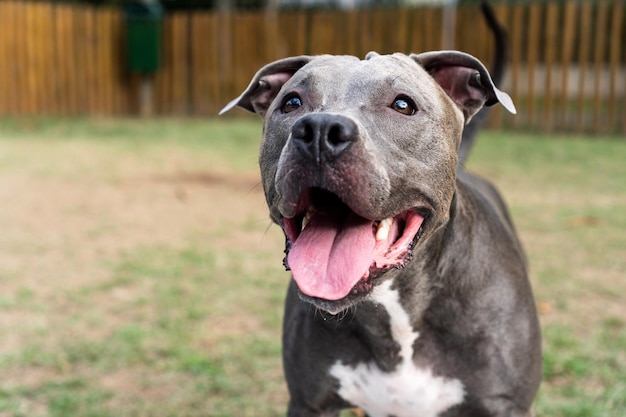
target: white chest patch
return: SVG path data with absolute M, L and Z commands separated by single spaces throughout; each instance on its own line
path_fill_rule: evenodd
M 400 304 L 398 291 L 391 289 L 391 281 L 386 281 L 375 288 L 372 294 L 373 300 L 384 306 L 391 319 L 391 330 L 393 338 L 401 347 L 401 362 L 392 373 L 382 371 L 373 363 L 362 363 L 354 367 L 337 362 L 331 367 L 330 372 L 340 383 L 339 394 L 342 398 L 359 407 L 372 417 L 385 417 L 389 416 L 402 417 L 436 417 L 449 408 L 462 402 L 464 395 L 464 388 L 460 380 L 435 376 L 429 368 L 417 368 L 413 361 L 413 343 L 420 335 L 412 329 L 409 317 Z

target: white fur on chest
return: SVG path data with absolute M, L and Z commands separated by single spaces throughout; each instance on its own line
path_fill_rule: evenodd
M 464 387 L 459 380 L 435 376 L 429 368 L 417 368 L 413 361 L 413 343 L 420 335 L 413 330 L 408 315 L 400 304 L 398 291 L 391 289 L 391 281 L 386 281 L 374 289 L 372 296 L 373 300 L 384 306 L 391 319 L 391 330 L 394 340 L 400 345 L 401 362 L 393 372 L 382 372 L 375 363 L 362 363 L 354 367 L 337 362 L 330 369 L 331 375 L 338 379 L 340 386 L 338 392 L 341 397 L 364 410 L 370 417 L 386 417 L 391 415 L 397 417 L 435 417 L 449 408 L 461 402 L 464 396 Z

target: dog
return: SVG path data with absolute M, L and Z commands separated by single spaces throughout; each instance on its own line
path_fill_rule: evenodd
M 541 337 L 535 304 L 527 274 L 526 258 L 503 200 L 491 183 L 464 170 L 458 156 L 464 127 L 481 108 L 499 103 L 514 114 L 515 108 L 509 96 L 497 88 L 484 65 L 475 57 L 459 51 L 437 51 L 417 54 L 380 55 L 370 51 L 364 60 L 351 56 L 295 56 L 272 62 L 259 70 L 243 93 L 223 108 L 221 114 L 237 106 L 259 114 L 264 121 L 259 161 L 263 187 L 272 221 L 281 227 L 286 237 L 285 266 L 293 273 L 286 298 L 283 328 L 283 364 L 290 396 L 288 417 L 338 416 L 341 409 L 358 407 L 371 417 L 528 417 L 541 377 Z

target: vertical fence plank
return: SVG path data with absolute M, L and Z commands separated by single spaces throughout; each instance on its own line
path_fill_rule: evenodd
M 57 30 L 59 42 L 56 49 L 57 61 L 57 66 L 61 75 L 57 81 L 58 85 L 57 94 L 58 101 L 60 106 L 59 110 L 60 114 L 75 114 L 79 112 L 79 98 L 76 86 L 77 79 L 76 72 L 79 63 L 74 59 L 74 55 L 76 48 L 74 33 L 75 17 L 73 6 L 66 4 L 57 5 Z
M 476 38 L 476 42 L 470 50 L 468 47 L 468 51 L 476 51 L 472 53 L 488 67 L 490 66 L 492 60 L 494 44 L 492 35 L 478 7 L 473 7 L 471 11 L 473 17 L 472 21 L 475 27 L 473 33 Z M 466 35 L 465 38 L 469 38 Z
M 205 82 L 198 92 L 196 102 L 198 107 L 195 114 L 210 115 L 215 115 L 219 109 L 217 107 L 221 104 L 227 103 L 220 103 L 223 97 L 221 94 L 221 82 L 220 71 L 222 59 L 227 59 L 230 57 L 220 57 L 220 45 L 226 34 L 220 32 L 220 15 L 207 13 L 202 15 L 200 20 L 196 22 L 198 31 L 203 37 L 197 40 L 197 49 L 203 56 L 204 67 L 196 70 L 202 72 L 200 76 Z
M 0 115 L 6 115 L 12 112 L 10 100 L 10 83 L 11 63 L 7 59 L 3 59 L 0 52 Z M 0 2 L 0 51 L 4 51 L 7 54 L 11 44 L 10 33 L 11 35 L 10 17 L 11 3 L 7 2 Z
M 379 9 L 374 9 L 369 11 L 368 15 L 369 19 L 369 23 L 367 27 L 369 28 L 369 43 L 366 45 L 364 45 L 364 49 L 372 50 L 381 53 L 386 53 L 385 48 L 384 29 L 383 14 L 383 10 Z
M 22 112 L 28 115 L 32 114 L 34 110 L 36 98 L 35 87 L 33 57 L 34 53 L 33 49 L 34 45 L 33 38 L 34 33 L 31 29 L 32 25 L 32 8 L 26 7 L 26 4 L 20 6 L 18 17 L 23 21 L 22 26 L 25 30 L 24 36 L 17 36 L 20 41 L 18 49 L 22 51 L 23 69 L 24 76 L 22 81 L 23 85 L 21 92 L 21 104 Z
M 238 37 L 240 55 L 238 61 L 242 63 L 242 69 L 250 71 L 250 69 L 255 70 L 272 60 L 276 46 L 268 44 L 265 20 L 266 18 L 266 13 L 247 13 L 245 17 L 247 22 L 246 24 L 249 29 L 248 36 L 253 35 L 249 39 L 239 36 Z M 242 71 L 238 73 L 239 77 L 237 83 L 241 89 L 245 88 L 248 84 L 251 78 L 251 74 Z M 249 62 L 248 69 L 243 64 L 245 62 Z
M 423 22 L 424 24 L 424 28 L 422 33 L 424 37 L 424 50 L 427 51 L 442 49 L 443 45 L 442 44 L 443 37 L 441 31 L 441 14 L 436 12 L 438 9 L 434 7 L 429 7 L 424 10 L 425 14 Z
M 9 82 L 7 86 L 9 98 L 8 102 L 11 109 L 10 114 L 22 114 L 22 107 L 23 95 L 19 93 L 24 91 L 24 74 L 23 69 L 25 65 L 23 51 L 19 46 L 24 42 L 19 38 L 17 30 L 12 30 L 7 34 L 7 38 L 9 45 L 7 49 L 7 54 L 14 59 L 3 60 L 8 66 L 8 76 Z M 22 8 L 17 1 L 8 1 L 6 9 L 6 19 L 13 24 L 14 27 L 20 24 L 25 24 L 21 20 Z
M 357 47 L 355 53 L 356 56 L 362 56 L 373 48 L 372 43 L 372 36 L 370 28 L 371 22 L 371 11 L 367 10 L 356 10 L 357 28 L 359 29 L 355 32 L 357 37 L 356 42 Z
M 258 58 L 261 64 L 269 61 L 273 61 L 281 57 L 280 52 L 279 52 L 282 48 L 282 38 L 279 33 L 279 30 L 276 26 L 278 20 L 277 16 L 277 12 L 275 8 L 271 9 L 267 9 L 262 13 L 258 22 L 258 30 L 261 35 L 259 40 L 263 43 L 264 48 L 258 48 L 256 53 L 262 52 Z
M 543 123 L 544 129 L 548 132 L 552 131 L 554 123 L 553 104 L 553 76 L 554 69 L 553 67 L 558 48 L 560 44 L 557 30 L 559 5 L 555 3 L 550 3 L 546 5 L 545 38 L 544 42 L 545 50 L 545 58 L 544 56 L 545 68 L 544 103 L 543 118 Z
M 14 35 L 15 43 L 14 53 L 17 63 L 14 74 L 17 87 L 15 94 L 17 103 L 18 113 L 23 114 L 28 114 L 29 101 L 28 78 L 28 71 L 29 63 L 28 59 L 26 34 L 16 31 Z M 22 28 L 27 28 L 27 8 L 25 3 L 15 2 L 14 16 L 14 22 Z
M 59 70 L 56 64 L 55 50 L 57 44 L 55 22 L 54 18 L 55 14 L 55 5 L 52 3 L 46 3 L 42 15 L 42 24 L 45 28 L 44 32 L 45 40 L 42 53 L 44 57 L 44 74 L 43 74 L 45 89 L 44 112 L 52 114 L 59 114 L 59 108 L 57 98 L 56 81 L 59 75 Z
M 103 99 L 104 95 L 101 77 L 100 77 L 102 65 L 101 59 L 102 35 L 100 25 L 100 14 L 94 9 L 90 9 L 88 12 L 90 24 L 92 28 L 92 34 L 90 49 L 91 62 L 89 67 L 90 71 L 90 83 L 89 87 L 91 91 L 90 96 L 93 104 L 94 114 L 99 115 L 103 114 Z
M 125 40 L 124 35 L 125 33 L 123 15 L 120 9 L 114 9 L 112 21 L 112 44 L 111 59 L 113 62 L 113 76 L 115 77 L 114 100 L 114 114 L 119 115 L 129 114 L 129 85 L 126 74 L 125 47 L 124 42 Z
M 563 34 L 562 38 L 563 42 L 561 50 L 561 81 L 559 102 L 560 110 L 560 117 L 557 122 L 557 126 L 562 127 L 567 126 L 568 121 L 570 93 L 569 95 L 570 83 L 569 77 L 571 64 L 573 59 L 573 49 L 575 38 L 575 32 L 577 3 L 567 2 L 564 5 L 564 12 L 562 28 Z
M 366 49 L 375 51 L 382 54 L 386 53 L 386 40 L 384 24 L 384 10 L 380 9 L 372 9 L 369 14 L 370 22 L 369 26 L 370 36 L 370 43 L 366 47 Z
M 511 19 L 511 28 L 509 32 L 509 41 L 511 52 L 511 93 L 513 98 L 517 104 L 518 108 L 521 104 L 520 82 L 520 73 L 522 50 L 522 43 L 524 38 L 523 33 L 523 14 L 525 10 L 521 4 L 515 3 L 513 7 Z M 513 119 L 513 126 L 519 126 L 521 122 L 521 115 L 519 115 Z
M 275 9 L 265 11 L 262 23 L 263 27 L 263 31 L 266 35 L 265 42 L 269 49 L 268 54 L 264 59 L 268 61 L 272 61 L 288 56 L 288 49 L 286 39 L 289 36 L 284 36 L 283 29 L 280 25 L 279 12 Z
M 20 114 L 19 89 L 21 82 L 19 78 L 20 69 L 23 64 L 20 57 L 17 53 L 18 46 L 17 31 L 13 30 L 7 34 L 9 46 L 7 49 L 7 53 L 14 58 L 11 60 L 4 60 L 8 65 L 8 74 L 10 82 L 8 84 L 9 105 L 12 109 L 9 114 Z M 9 1 L 5 12 L 7 20 L 14 22 L 14 26 L 18 21 L 18 4 L 14 1 Z
M 429 44 L 428 50 L 435 50 L 443 48 L 442 42 L 443 40 L 442 32 L 443 30 L 443 12 L 441 8 L 433 8 L 435 7 L 429 9 L 430 11 L 431 18 L 427 26 L 429 26 L 428 33 L 433 34 L 429 38 Z
M 209 116 L 216 112 L 212 104 L 217 102 L 219 97 L 218 92 L 213 92 L 214 79 L 218 69 L 214 64 L 216 60 L 215 45 L 215 37 L 217 33 L 213 31 L 216 26 L 212 15 L 205 12 L 193 16 L 192 27 L 192 52 L 194 56 L 192 75 L 194 81 L 192 92 L 193 110 L 195 115 Z
M 529 6 L 529 13 L 527 47 L 527 55 L 526 59 L 528 75 L 527 106 L 527 122 L 532 125 L 535 121 L 536 101 L 536 85 L 535 78 L 539 57 L 539 49 L 540 45 L 539 40 L 539 34 L 541 26 L 541 4 L 534 3 Z
M 67 71 L 65 68 L 66 59 L 63 59 L 66 45 L 65 32 L 64 32 L 66 24 L 65 19 L 65 13 L 66 7 L 62 4 L 56 4 L 54 10 L 54 24 L 55 40 L 53 50 L 53 55 L 54 65 L 56 69 L 55 85 L 53 93 L 56 107 L 57 114 L 64 115 L 68 113 L 68 95 L 64 93 Z
M 232 85 L 234 89 L 230 91 L 233 98 L 237 96 L 247 85 L 258 65 L 253 64 L 256 60 L 257 50 L 258 33 L 255 33 L 254 42 L 252 42 L 245 32 L 236 29 L 242 27 L 249 27 L 256 31 L 258 29 L 253 19 L 253 15 L 248 12 L 243 14 L 235 14 L 233 17 L 233 67 L 232 71 L 234 76 Z M 245 65 L 247 61 L 251 65 Z
M 28 4 L 24 4 L 24 14 L 25 22 L 24 26 L 25 32 L 25 41 L 24 46 L 26 54 L 26 68 L 27 80 L 26 85 L 25 110 L 26 114 L 31 115 L 36 113 L 37 109 L 37 68 L 36 61 L 37 57 L 38 31 L 36 24 L 36 8 Z
M 44 89 L 43 100 L 44 112 L 51 114 L 58 114 L 58 108 L 56 92 L 56 84 L 58 77 L 58 69 L 55 64 L 54 50 L 57 43 L 54 16 L 54 4 L 50 3 L 45 3 L 40 16 L 40 23 L 44 28 L 43 30 L 45 38 L 42 47 L 43 65 L 44 69 L 43 74 Z
M 207 105 L 208 87 L 208 79 L 207 74 L 202 70 L 208 66 L 206 53 L 204 53 L 203 46 L 210 38 L 209 25 L 209 16 L 205 13 L 197 13 L 190 16 L 191 33 L 190 44 L 192 60 L 191 71 L 191 83 L 193 86 L 191 93 L 191 101 L 194 115 L 208 114 L 209 110 Z
M 342 26 L 341 15 L 337 13 L 328 11 L 316 11 L 311 14 L 310 36 L 312 41 L 310 49 L 310 53 L 314 55 L 327 53 L 334 54 L 340 53 L 343 46 L 341 42 L 342 37 L 340 31 Z
M 206 70 L 209 76 L 209 80 L 208 95 L 211 107 L 208 109 L 212 114 L 216 114 L 228 101 L 235 97 L 220 96 L 221 81 L 220 74 L 220 61 L 221 63 L 220 48 L 219 16 L 215 14 L 211 15 L 209 20 L 210 26 L 210 42 L 206 42 L 205 46 L 205 50 L 207 54 L 208 64 Z
M 45 3 L 37 3 L 36 7 L 32 7 L 32 23 L 36 29 L 36 32 L 33 37 L 34 45 L 32 45 L 34 56 L 33 63 L 35 67 L 33 68 L 36 90 L 35 94 L 36 98 L 35 102 L 36 106 L 34 114 L 38 114 L 45 113 L 46 109 L 46 96 L 47 90 L 46 81 L 48 70 L 46 66 L 46 53 L 48 38 L 48 23 L 50 16 L 46 16 L 46 12 L 45 8 L 49 5 Z
M 236 64 L 234 57 L 234 51 L 233 31 L 235 32 L 232 13 L 226 12 L 218 13 L 219 49 L 219 71 L 218 75 L 220 82 L 220 93 L 222 97 L 226 97 L 235 98 L 239 87 L 235 85 L 234 69 Z
M 413 53 L 419 53 L 423 51 L 423 34 L 422 36 L 423 25 L 422 21 L 423 19 L 423 13 L 420 12 L 420 9 L 411 9 L 408 16 L 410 27 L 409 45 L 408 46 L 409 51 Z
M 173 40 L 172 84 L 172 95 L 173 113 L 176 115 L 184 115 L 188 113 L 189 95 L 188 87 L 189 71 L 189 59 L 188 18 L 188 13 L 175 13 L 172 18 L 173 20 L 173 30 L 172 34 Z
M 616 115 L 618 110 L 617 95 L 617 88 L 618 74 L 620 70 L 620 55 L 623 51 L 624 45 L 621 40 L 626 36 L 626 33 L 623 34 L 624 2 L 614 2 L 613 5 L 611 24 L 611 42 L 609 55 L 610 77 L 609 83 L 608 114 L 608 119 L 607 124 L 614 127 L 616 123 Z M 624 93 L 626 93 L 626 87 L 624 87 Z M 626 121 L 624 123 L 626 133 Z M 624 78 L 623 72 L 620 77 Z M 626 119 L 626 116 L 621 119 Z
M 252 51 L 257 48 L 256 42 L 252 43 L 246 33 L 237 29 L 241 27 L 248 27 L 253 24 L 250 13 L 243 14 L 235 14 L 232 21 L 233 25 L 232 40 L 232 51 L 233 57 L 231 75 L 231 81 L 229 96 L 234 98 L 247 86 L 249 81 L 257 68 L 249 58 L 252 54 L 256 55 L 256 51 Z M 255 41 L 258 37 L 258 34 L 255 34 Z M 250 65 L 246 65 L 246 62 L 250 62 Z
M 72 81 L 76 89 L 77 103 L 76 113 L 87 113 L 91 111 L 91 106 L 89 100 L 89 93 L 88 89 L 89 81 L 89 58 L 88 54 L 89 48 L 89 39 L 88 34 L 90 29 L 88 19 L 87 10 L 80 6 L 75 6 L 73 16 L 74 23 L 72 29 L 73 29 L 74 47 L 73 53 L 74 63 L 76 70 Z
M 103 39 L 102 29 L 100 24 L 102 19 L 98 10 L 90 8 L 89 13 L 93 36 L 90 50 L 90 54 L 92 58 L 92 62 L 90 66 L 91 79 L 90 80 L 90 87 L 93 92 L 89 95 L 92 97 L 94 108 L 94 113 L 101 116 L 104 112 L 104 99 L 105 95 L 103 85 L 101 74 L 102 74 L 102 57 L 101 53 L 104 42 Z
M 585 118 L 585 105 L 586 96 L 585 81 L 588 63 L 590 47 L 589 46 L 590 42 L 589 38 L 591 30 L 591 13 L 592 11 L 590 2 L 583 2 L 579 10 L 580 14 L 579 37 L 580 37 L 578 54 L 579 58 L 578 60 L 579 74 L 578 91 L 576 115 L 576 131 L 581 133 L 584 128 Z
M 407 50 L 406 40 L 408 35 L 408 30 L 405 9 L 403 8 L 399 8 L 397 9 L 382 9 L 378 10 L 376 16 L 379 21 L 380 38 L 382 42 L 379 52 L 383 53 L 406 52 Z
M 103 113 L 110 115 L 115 114 L 114 96 L 116 88 L 115 65 L 113 58 L 114 44 L 115 39 L 114 34 L 114 25 L 115 23 L 113 10 L 107 7 L 100 15 L 101 20 L 100 23 L 102 42 L 100 63 L 101 73 L 99 78 L 102 80 L 103 92 L 102 90 L 103 100 Z
M 31 115 L 36 114 L 38 106 L 38 88 L 37 71 L 39 66 L 37 62 L 39 55 L 37 50 L 40 36 L 39 28 L 37 26 L 37 8 L 33 7 L 26 7 L 26 42 L 24 46 L 26 49 L 26 56 L 28 80 L 26 89 L 27 99 L 27 114 Z
M 452 48 L 474 54 L 475 56 L 475 51 L 471 52 L 472 44 L 472 40 L 468 39 L 464 34 L 467 33 L 467 26 L 475 23 L 472 19 L 472 11 L 473 7 L 466 5 L 461 5 L 455 9 L 456 20 L 455 25 L 454 44 L 448 46 Z
M 494 12 L 497 19 L 507 30 L 507 44 L 505 60 L 505 71 L 503 79 L 498 87 L 505 89 L 506 91 L 510 91 L 510 82 L 509 77 L 511 70 L 511 38 L 510 27 L 508 24 L 510 13 L 509 12 L 510 8 L 502 4 L 494 6 Z M 488 126 L 492 128 L 501 129 L 504 125 L 504 119 L 509 115 L 505 116 L 502 106 L 494 106 L 489 117 Z M 489 60 L 485 65 L 490 65 L 490 69 L 492 68 L 495 62 L 495 41 L 490 31 L 489 30 L 490 36 Z
M 172 16 L 166 15 L 163 21 L 163 32 L 162 56 L 161 68 L 156 75 L 154 80 L 155 86 L 156 112 L 162 114 L 171 114 L 171 87 L 172 67 L 173 42 L 172 29 Z M 134 112 L 138 111 L 138 104 L 137 97 L 138 95 L 139 81 L 138 77 L 132 76 L 130 82 L 133 87 L 133 93 L 130 102 Z
M 49 86 L 48 89 L 49 100 L 50 102 L 48 112 L 52 114 L 62 114 L 62 107 L 60 104 L 61 95 L 59 93 L 59 79 L 62 77 L 60 69 L 58 65 L 58 54 L 57 52 L 60 41 L 59 31 L 56 24 L 57 4 L 50 3 L 46 18 L 47 18 L 49 27 L 49 34 L 47 50 L 47 55 L 48 59 L 46 64 L 49 68 L 47 82 Z
M 282 57 L 300 55 L 307 53 L 307 28 L 308 12 L 304 11 L 291 11 L 287 12 L 281 12 L 278 16 L 278 23 L 282 33 L 288 33 L 290 36 L 283 36 L 284 46 L 285 50 Z
M 358 39 L 361 28 L 359 24 L 359 16 L 357 10 L 351 10 L 347 12 L 345 19 L 346 42 L 345 46 L 347 54 L 354 55 L 358 56 L 360 52 Z
M 411 15 L 411 52 L 418 53 L 423 52 L 427 50 L 427 44 L 425 35 L 426 15 L 426 8 L 417 8 L 412 10 Z
M 113 47 L 111 59 L 115 62 L 113 68 L 115 80 L 114 111 L 116 115 L 122 115 L 127 114 L 128 90 L 127 85 L 127 80 L 125 76 L 125 62 L 124 58 L 125 48 L 125 38 L 124 17 L 122 11 L 118 9 L 115 12 L 112 24 L 113 28 L 112 34 L 113 38 L 112 43 Z
M 69 55 L 73 59 L 68 65 L 72 67 L 72 76 L 69 81 L 69 87 L 75 91 L 76 100 L 74 109 L 77 114 L 82 114 L 89 113 L 90 109 L 90 105 L 88 97 L 90 93 L 89 88 L 88 65 L 89 57 L 86 52 L 89 48 L 89 39 L 90 35 L 88 34 L 89 26 L 87 20 L 88 16 L 85 8 L 78 6 L 72 6 L 72 17 L 71 36 L 73 40 L 73 48 L 69 48 Z
M 84 66 L 82 66 L 84 73 L 83 84 L 81 87 L 83 91 L 83 96 L 86 103 L 86 109 L 89 114 L 98 114 L 97 104 L 96 102 L 99 92 L 97 88 L 95 73 L 96 59 L 94 47 L 95 48 L 97 44 L 97 36 L 95 32 L 95 28 L 92 9 L 80 7 L 80 15 L 85 32 L 85 39 L 77 53 L 84 56 Z
M 597 4 L 597 9 L 594 34 L 595 38 L 594 53 L 594 72 L 593 95 L 593 120 L 592 125 L 594 131 L 599 131 L 604 129 L 602 122 L 602 115 L 604 115 L 603 106 L 601 101 L 603 84 L 602 82 L 604 70 L 604 56 L 606 41 L 606 34 L 608 11 L 608 5 L 606 0 L 600 0 Z
M 408 11 L 406 7 L 401 7 L 398 11 L 398 31 L 397 35 L 395 39 L 395 46 L 392 46 L 392 49 L 396 51 L 405 53 L 407 54 L 411 52 L 409 46 L 410 32 L 409 15 Z M 394 21 L 394 16 L 390 16 L 390 25 L 393 29 Z
M 104 87 L 102 77 L 102 72 L 103 64 L 102 60 L 103 36 L 101 24 L 102 20 L 102 14 L 96 9 L 91 9 L 90 15 L 94 34 L 91 55 L 93 58 L 93 65 L 91 66 L 92 76 L 92 86 L 95 92 L 92 96 L 94 101 L 95 109 L 95 113 L 99 115 L 104 114 L 105 96 Z

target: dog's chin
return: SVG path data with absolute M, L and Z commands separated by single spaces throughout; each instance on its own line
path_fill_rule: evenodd
M 301 292 L 299 292 L 299 296 L 302 301 L 312 304 L 315 307 L 328 313 L 332 315 L 336 315 L 342 312 L 359 303 L 362 299 L 362 297 L 356 297 L 350 295 L 342 299 L 332 301 L 319 298 L 313 297 L 308 296 Z
M 332 315 L 336 315 L 368 299 L 375 286 L 388 279 L 393 279 L 394 271 L 398 272 L 398 269 L 383 271 L 373 271 L 368 277 L 364 278 L 355 285 L 347 296 L 337 300 L 329 300 L 307 295 L 298 289 L 298 296 L 303 301 L 311 304 L 315 307 Z

